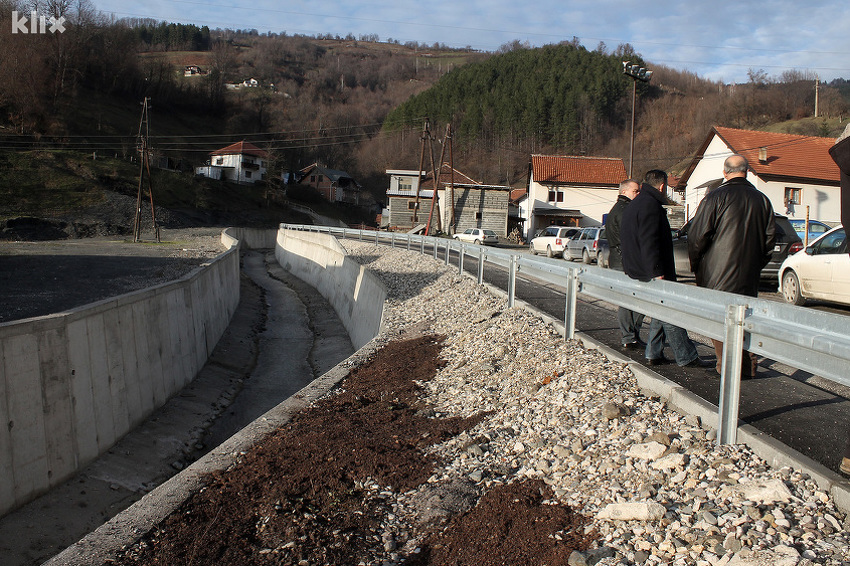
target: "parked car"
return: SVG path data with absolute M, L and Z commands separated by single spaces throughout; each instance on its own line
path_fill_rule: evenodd
M 817 299 L 850 305 L 850 257 L 844 227 L 837 227 L 823 235 L 805 249 L 805 253 L 798 253 L 786 258 L 779 269 L 780 279 L 779 290 L 785 301 L 797 305 L 804 305 L 807 299 Z
M 785 258 L 803 249 L 802 241 L 793 228 L 787 217 L 776 214 L 775 218 L 776 230 L 776 239 L 771 259 L 761 273 L 762 280 L 773 281 L 778 280 L 779 267 Z M 677 275 L 683 277 L 695 277 L 691 270 L 688 252 L 687 235 L 690 225 L 690 221 L 674 234 L 673 242 L 676 271 Z
M 578 233 L 580 229 L 574 227 L 556 226 L 550 226 L 538 232 L 538 235 L 531 240 L 529 249 L 532 254 L 546 253 L 547 257 L 561 256 L 568 241 Z
M 808 230 L 808 243 L 812 243 L 818 238 L 833 228 L 833 227 L 823 222 L 815 220 L 810 220 Z M 806 234 L 805 221 L 804 219 L 789 219 L 789 221 L 800 238 L 804 242 L 806 241 L 805 234 Z
M 455 234 L 452 238 L 462 241 L 477 244 L 493 244 L 498 243 L 499 239 L 497 234 L 491 230 L 476 228 L 470 228 L 461 233 Z
M 563 255 L 564 259 L 573 260 L 580 259 L 587 264 L 598 262 L 602 248 L 600 244 L 600 240 L 607 242 L 604 226 L 584 227 L 579 233 L 568 242 Z

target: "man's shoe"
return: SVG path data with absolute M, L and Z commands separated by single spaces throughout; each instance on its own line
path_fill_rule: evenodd
M 850 475 L 850 457 L 844 457 L 839 467 L 839 469 L 842 473 Z
M 696 358 L 682 367 L 701 368 L 710 368 L 708 367 L 714 368 L 715 364 L 713 361 L 706 360 L 699 357 Z
M 665 365 L 671 362 L 672 361 L 668 359 L 662 355 L 661 357 L 652 359 L 647 359 L 647 363 L 651 366 Z
M 645 350 L 646 344 L 638 341 L 634 342 L 624 343 L 622 347 L 628 350 Z

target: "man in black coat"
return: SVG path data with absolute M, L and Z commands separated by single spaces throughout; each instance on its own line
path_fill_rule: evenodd
M 707 195 L 700 204 L 691 222 L 688 232 L 688 249 L 691 266 L 698 286 L 756 297 L 758 293 L 760 274 L 771 258 L 775 240 L 775 224 L 774 213 L 770 200 L 747 180 L 748 162 L 743 156 L 735 154 L 727 158 L 724 163 L 723 174 L 726 181 Z M 755 375 L 758 357 L 746 351 L 741 372 L 743 377 L 751 377 Z M 716 371 L 721 372 L 723 342 L 713 339 L 717 360 Z
M 632 178 L 620 182 L 618 198 L 606 218 L 606 236 L 609 246 L 609 257 L 608 268 L 623 271 L 621 255 L 620 226 L 623 212 L 628 204 L 638 195 L 640 188 L 640 183 Z M 640 338 L 639 334 L 645 315 L 622 307 L 618 308 L 618 323 L 621 333 L 621 344 L 628 349 L 643 349 L 646 345 Z
M 663 193 L 667 183 L 667 173 L 660 170 L 647 171 L 639 193 L 623 212 L 620 228 L 620 245 L 624 270 L 631 278 L 648 282 L 657 278 L 675 282 L 676 277 L 671 230 L 663 204 L 666 200 Z M 704 367 L 712 364 L 700 358 L 693 343 L 684 329 L 652 317 L 645 354 L 650 365 L 659 365 L 668 361 L 663 354 L 665 340 L 674 352 L 675 360 L 679 366 Z
M 845 229 L 850 225 L 850 124 L 848 124 L 843 133 L 836 141 L 835 145 L 830 148 L 829 152 L 834 162 L 838 165 L 840 172 L 840 191 L 841 221 Z M 848 439 L 845 449 L 843 458 L 839 468 L 843 473 L 850 475 L 850 434 L 848 434 Z

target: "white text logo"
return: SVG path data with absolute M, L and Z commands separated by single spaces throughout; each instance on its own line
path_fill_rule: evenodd
M 18 11 L 12 11 L 12 33 L 35 34 L 37 33 L 44 34 L 48 32 L 53 33 L 61 33 L 65 31 L 64 24 L 66 20 L 64 16 L 55 17 L 53 16 L 49 17 L 41 16 L 35 11 L 30 12 L 29 22 L 25 16 L 19 16 Z

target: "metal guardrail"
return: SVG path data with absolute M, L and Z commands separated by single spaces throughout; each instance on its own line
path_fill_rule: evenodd
M 478 282 L 482 284 L 485 262 L 508 271 L 508 305 L 514 306 L 517 273 L 521 272 L 564 289 L 566 294 L 565 317 L 565 339 L 574 338 L 577 294 L 580 293 L 657 318 L 724 342 L 720 389 L 718 443 L 727 444 L 736 442 L 740 387 L 740 372 L 743 349 L 850 387 L 850 336 L 847 317 L 750 297 L 661 280 L 640 283 L 620 272 L 595 266 L 573 265 L 567 262 L 442 238 L 417 235 L 311 226 L 281 224 L 282 228 L 323 232 L 342 237 L 419 250 L 423 255 L 427 244 L 435 260 L 441 253 L 448 266 L 452 253 L 457 255 L 459 272 L 463 273 L 464 257 L 473 256 L 478 260 Z

